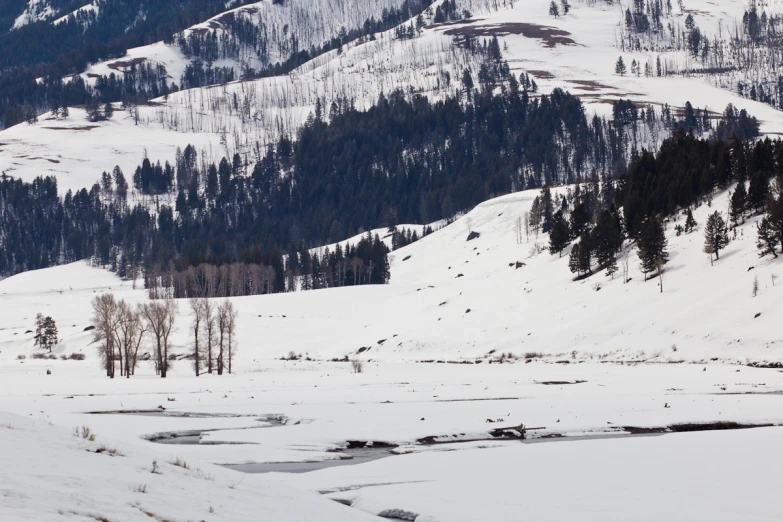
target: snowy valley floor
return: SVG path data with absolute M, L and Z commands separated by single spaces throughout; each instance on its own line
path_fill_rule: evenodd
M 778 370 L 722 365 L 671 364 L 645 365 L 528 363 L 471 365 L 396 363 L 367 364 L 363 374 L 351 374 L 346 363 L 275 362 L 262 371 L 235 376 L 173 377 L 162 381 L 151 376 L 109 381 L 78 361 L 28 361 L 2 367 L 0 430 L 0 507 L 4 520 L 148 520 L 369 520 L 382 513 L 406 520 L 432 521 L 519 520 L 780 520 L 783 514 L 779 496 L 783 427 L 762 427 L 744 430 L 638 434 L 645 428 L 662 428 L 683 423 L 736 422 L 745 425 L 783 424 L 783 374 Z M 371 460 L 302 473 L 242 473 L 215 464 L 321 461 L 349 456 L 348 443 L 384 443 Z M 493 439 L 491 430 L 522 424 L 546 429 L 528 432 L 529 441 Z M 169 435 L 202 433 L 188 444 L 164 444 L 144 439 L 165 432 Z M 74 436 L 74 427 L 88 426 L 97 436 L 93 442 Z M 179 460 L 188 464 L 189 470 L 171 464 Z M 154 460 L 162 474 L 152 473 Z

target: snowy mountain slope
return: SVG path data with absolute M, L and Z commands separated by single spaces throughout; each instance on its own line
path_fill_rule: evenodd
M 759 259 L 756 252 L 754 218 L 738 228 L 738 236 L 713 267 L 703 250 L 702 229 L 677 238 L 670 223 L 667 231 L 672 256 L 665 273 L 663 294 L 656 279 L 644 282 L 634 250 L 629 257 L 630 283 L 600 274 L 575 282 L 567 266 L 567 250 L 561 259 L 542 250 L 549 239 L 530 237 L 517 244 L 517 228 L 536 193 L 529 190 L 485 202 L 454 223 L 391 255 L 391 284 L 259 296 L 234 299 L 244 323 L 239 333 L 240 357 L 243 368 L 294 352 L 321 359 L 354 355 L 364 346 L 362 357 L 377 360 L 474 360 L 506 353 L 522 358 L 535 351 L 553 359 L 649 361 L 653 362 L 722 360 L 743 363 L 779 362 L 783 356 L 783 344 L 777 324 L 781 311 L 783 286 L 780 282 L 782 260 Z M 91 298 L 103 289 L 89 287 L 95 273 L 115 289 L 118 296 L 137 302 L 145 299 L 144 292 L 101 271 L 79 263 L 18 275 L 0 282 L 0 301 L 8 327 L 0 335 L 4 359 L 33 350 L 30 329 L 36 312 L 52 315 L 61 326 L 64 341 L 60 352 L 85 351 L 92 357 L 88 333 L 81 331 L 89 322 Z M 187 304 L 182 302 L 176 352 L 188 350 Z M 726 192 L 693 213 L 702 226 L 709 211 L 727 209 Z M 756 298 L 751 293 L 756 277 L 761 290 Z M 466 242 L 469 231 L 479 232 L 480 237 Z M 85 289 L 70 289 L 71 280 Z M 265 332 L 259 344 L 256 329 Z M 45 279 L 49 273 L 56 283 Z
M 530 0 L 484 12 L 467 22 L 426 27 L 419 37 L 409 40 L 394 39 L 394 29 L 378 35 L 375 41 L 357 42 L 315 58 L 288 75 L 179 92 L 140 109 L 140 128 L 156 129 L 144 137 L 130 118 L 117 118 L 109 125 L 115 130 L 103 137 L 108 147 L 122 153 L 119 160 L 93 153 L 93 145 L 81 130 L 61 130 L 40 139 L 34 136 L 44 134 L 33 130 L 55 125 L 42 121 L 31 127 L 24 123 L 0 133 L 0 169 L 26 180 L 52 170 L 53 163 L 29 158 L 78 158 L 78 162 L 58 164 L 55 172 L 70 173 L 60 187 L 78 189 L 92 184 L 102 172 L 118 164 L 127 172 L 141 161 L 138 151 L 146 147 L 152 159 L 172 160 L 174 145 L 198 144 L 197 149 L 232 155 L 235 151 L 252 162 L 268 141 L 285 134 L 293 135 L 320 100 L 325 110 L 333 103 L 351 99 L 358 108 L 368 108 L 381 94 L 399 88 L 436 98 L 452 95 L 461 88 L 461 71 L 468 67 L 476 76 L 480 59 L 454 44 L 470 34 L 482 39 L 498 35 L 504 55 L 515 74 L 526 72 L 536 80 L 540 94 L 559 86 L 581 97 L 589 114 L 610 115 L 613 100 L 629 98 L 642 105 L 682 107 L 689 100 L 696 106 L 720 113 L 729 102 L 759 118 L 763 134 L 783 133 L 783 114 L 768 105 L 743 98 L 733 92 L 710 85 L 709 80 L 698 77 L 672 77 L 618 76 L 613 69 L 618 56 L 622 54 L 626 62 L 654 63 L 655 55 L 618 49 L 622 5 L 576 3 L 567 16 L 549 17 L 547 0 Z M 727 27 L 741 15 L 744 3 L 734 0 L 720 5 L 694 0 L 687 5 L 702 27 Z M 130 51 L 124 60 L 151 59 L 145 54 L 154 50 L 155 60 L 165 64 L 170 75 L 175 76 L 184 68 L 183 56 L 177 47 L 158 43 L 150 47 Z M 642 137 L 642 144 L 655 148 L 664 135 Z M 118 72 L 122 67 L 102 64 L 100 73 Z M 77 127 L 81 118 L 75 110 L 68 127 Z M 167 157 L 157 143 L 170 144 Z M 681 51 L 673 51 L 665 60 L 674 60 Z
M 374 0 L 369 2 L 353 0 L 293 0 L 282 2 L 265 0 L 228 10 L 202 23 L 190 27 L 176 37 L 186 39 L 192 34 L 197 36 L 212 35 L 218 40 L 225 38 L 237 42 L 241 49 L 237 58 L 219 58 L 214 65 L 233 68 L 239 77 L 246 68 L 259 69 L 287 60 L 294 53 L 320 45 L 337 36 L 341 29 L 351 30 L 361 28 L 363 23 L 370 18 L 380 19 L 384 10 L 401 7 L 403 0 Z M 114 64 L 131 59 L 143 60 L 164 65 L 171 79 L 178 84 L 187 64 L 195 59 L 182 55 L 177 43 L 168 44 L 158 43 L 129 50 L 128 55 L 120 60 L 113 60 L 91 66 L 81 75 L 88 81 L 96 75 L 122 74 Z M 236 21 L 241 21 L 258 30 L 251 38 L 234 34 L 231 25 Z M 250 45 L 263 42 L 261 55 Z
M 20 14 L 16 19 L 13 25 L 12 29 L 18 29 L 30 23 L 45 20 L 54 16 L 57 12 L 52 7 L 47 0 L 28 0 L 28 4 L 23 13 Z

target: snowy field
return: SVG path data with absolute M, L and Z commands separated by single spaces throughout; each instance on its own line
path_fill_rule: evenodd
M 751 368 L 748 364 L 772 366 L 783 360 L 780 324 L 783 285 L 772 281 L 783 261 L 757 258 L 751 219 L 712 267 L 702 250 L 702 229 L 677 238 L 668 224 L 671 257 L 661 294 L 657 280 L 644 281 L 633 256 L 629 283 L 600 274 L 575 283 L 564 258 L 535 253 L 536 237 L 517 239 L 517 223 L 536 194 L 526 191 L 485 202 L 454 223 L 393 254 L 391 284 L 233 299 L 240 315 L 236 375 L 194 377 L 187 361 L 176 361 L 167 380 L 156 378 L 150 363 L 143 363 L 133 378 L 106 379 L 90 337 L 90 300 L 105 291 L 135 303 L 146 300 L 144 291 L 104 270 L 80 263 L 25 273 L 0 282 L 0 441 L 5 451 L 0 452 L 0 510 L 6 520 L 135 520 L 379 520 L 378 514 L 417 522 L 495 520 L 598 520 L 779 521 L 783 516 L 779 495 L 783 425 L 783 375 L 779 368 Z M 32 323 L 37 312 L 55 318 L 63 341 L 54 354 L 84 353 L 87 360 L 33 360 Z M 181 302 L 173 350 L 181 355 L 190 350 L 188 304 Z M 764 426 L 746 430 L 682 432 L 681 424 Z M 727 208 L 726 193 L 693 212 L 701 226 L 710 210 Z M 346 356 L 364 361 L 364 372 L 352 373 L 348 362 L 331 362 Z M 73 429 L 86 425 L 96 436 L 94 441 L 74 436 Z M 521 424 L 531 428 L 525 441 L 512 440 Z M 750 287 L 757 276 L 761 292 L 754 298 Z M 291 352 L 304 356 L 298 361 L 279 360 Z M 469 230 L 481 237 L 466 242 Z

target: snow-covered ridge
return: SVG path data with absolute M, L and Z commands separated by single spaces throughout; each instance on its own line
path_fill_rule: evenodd
M 12 29 L 18 29 L 31 23 L 48 19 L 56 15 L 56 11 L 49 4 L 48 0 L 28 0 L 28 4 L 23 13 L 20 14 L 16 19 L 13 25 Z

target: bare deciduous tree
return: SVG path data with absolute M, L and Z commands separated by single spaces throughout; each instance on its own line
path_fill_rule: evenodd
M 137 357 L 139 348 L 143 339 L 143 335 L 147 330 L 147 325 L 142 319 L 141 312 L 122 300 L 117 303 L 116 316 L 116 324 L 115 335 L 116 343 L 120 357 L 121 375 L 125 375 L 128 378 L 135 373 L 135 369 L 137 365 Z
M 201 350 L 199 343 L 201 324 L 204 318 L 204 299 L 192 298 L 190 300 L 190 306 L 193 313 L 193 320 L 192 325 L 194 341 L 194 367 L 195 375 L 199 377 L 201 366 Z
M 155 353 L 156 371 L 162 378 L 166 378 L 170 363 L 168 354 L 169 342 L 169 337 L 173 330 L 178 308 L 177 303 L 171 299 L 166 299 L 162 301 L 156 301 L 142 305 L 142 313 L 146 320 L 155 343 Z
M 93 312 L 92 321 L 95 328 L 93 331 L 93 342 L 100 343 L 98 350 L 103 364 L 109 377 L 114 379 L 115 373 L 116 349 L 115 343 L 116 339 L 115 335 L 117 316 L 117 302 L 112 294 L 103 294 L 94 298 L 92 302 Z
M 238 312 L 234 307 L 231 301 L 225 300 L 223 309 L 225 316 L 225 325 L 227 341 L 227 365 L 228 373 L 232 374 L 232 364 L 237 345 L 235 338 Z
M 203 319 L 206 336 L 207 348 L 206 353 L 208 373 L 213 373 L 213 368 L 214 356 L 213 349 L 215 341 L 215 329 L 216 331 L 214 304 L 204 297 L 203 302 Z

